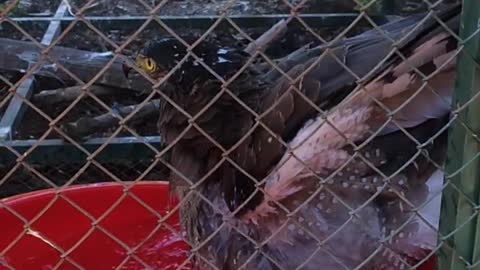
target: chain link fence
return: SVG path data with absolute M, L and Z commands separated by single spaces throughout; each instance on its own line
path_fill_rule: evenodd
M 18 224 L 17 232 L 1 237 L 10 241 L 0 247 L 0 269 L 23 269 L 20 262 L 9 259 L 28 236 L 41 237 L 58 256 L 58 262 L 47 269 L 100 269 L 92 261 L 74 254 L 87 246 L 95 246 L 91 239 L 113 243 L 122 257 L 110 269 L 186 269 L 194 265 L 200 269 L 431 269 L 435 260 L 438 269 L 476 269 L 479 265 L 477 224 L 479 189 L 479 78 L 478 74 L 480 2 L 474 0 L 454 1 L 305 0 L 301 1 L 177 1 L 53 0 L 43 3 L 15 0 L 0 3 L 0 198 L 40 189 L 55 188 L 55 197 L 30 217 L 26 217 L 3 200 L 0 205 Z M 72 243 L 60 245 L 38 228 L 60 224 L 38 224 L 60 200 L 86 218 L 89 227 Z M 131 201 L 155 219 L 156 225 L 136 243 L 129 242 L 110 224 L 104 224 L 111 213 L 121 213 L 124 201 Z M 112 181 L 123 188 L 123 195 L 101 211 L 87 208 L 64 194 L 72 185 Z M 168 245 L 151 239 L 162 230 L 184 241 L 190 248 L 180 264 L 166 266 L 150 261 L 143 246 Z M 150 180 L 169 180 L 176 202 L 164 213 L 132 191 Z M 179 215 L 183 231 L 168 221 Z M 141 61 L 155 61 L 152 71 Z M 153 43 L 165 48 L 148 52 Z M 319 12 L 350 12 L 323 15 Z M 388 17 L 381 14 L 387 10 L 393 11 Z

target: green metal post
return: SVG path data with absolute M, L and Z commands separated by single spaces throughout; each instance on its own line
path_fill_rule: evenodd
M 449 184 L 443 192 L 440 225 L 439 231 L 442 236 L 440 239 L 444 244 L 440 252 L 437 268 L 443 270 L 480 269 L 480 267 L 471 267 L 479 259 L 480 251 L 480 226 L 478 222 L 478 206 L 480 190 L 480 158 L 478 157 L 480 149 L 479 137 L 480 133 L 480 98 L 474 98 L 480 91 L 480 70 L 478 65 L 480 58 L 480 37 L 478 33 L 471 37 L 479 29 L 480 15 L 480 0 L 464 0 L 460 32 L 460 36 L 464 42 L 464 48 L 457 61 L 457 76 L 456 87 L 453 99 L 453 106 L 454 112 L 453 117 L 457 117 L 449 132 L 449 138 L 448 155 L 446 165 L 446 181 L 458 187 L 460 191 L 456 190 Z M 458 109 L 470 102 L 464 109 Z

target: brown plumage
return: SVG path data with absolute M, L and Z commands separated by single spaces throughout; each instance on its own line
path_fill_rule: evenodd
M 400 269 L 405 261 L 422 259 L 422 253 L 435 248 L 436 234 L 411 211 L 424 202 L 429 190 L 426 182 L 435 170 L 434 165 L 420 155 L 415 158 L 415 142 L 399 131 L 399 127 L 409 129 L 408 133 L 422 143 L 439 132 L 446 122 L 449 113 L 455 75 L 456 50 L 448 45 L 456 39 L 442 32 L 419 47 L 403 62 L 386 70 L 382 75 L 368 84 L 364 91 L 360 90 L 347 98 L 330 112 L 326 121 L 319 117 L 303 127 L 289 145 L 293 153 L 286 153 L 277 166 L 266 179 L 265 192 L 269 195 L 256 209 L 246 214 L 244 219 L 268 228 L 273 233 L 288 221 L 287 216 L 274 201 L 293 211 L 309 198 L 309 203 L 294 216 L 300 220 L 309 220 L 311 215 L 322 215 L 326 225 L 320 224 L 316 227 L 312 224 L 305 226 L 321 239 L 334 235 L 341 225 L 345 225 L 340 234 L 331 238 L 325 248 L 338 258 L 349 258 L 352 250 L 361 251 L 365 253 L 346 266 L 356 267 L 378 248 L 384 257 L 374 258 L 366 269 L 383 269 L 392 265 Z M 425 148 L 437 164 L 442 164 L 445 152 L 445 133 Z M 348 142 L 359 144 L 371 140 L 361 152 L 369 164 L 354 154 Z M 347 207 L 333 200 L 342 200 L 352 207 L 362 206 L 350 224 Z M 292 234 L 283 233 L 275 241 L 297 242 Z M 432 78 L 423 86 L 422 79 L 413 68 Z M 327 254 L 312 259 L 319 263 L 329 262 Z M 393 236 L 391 240 L 387 241 L 387 248 L 380 248 L 378 243 Z M 410 149 L 399 149 L 390 145 L 395 142 Z M 316 177 L 315 173 L 327 179 L 322 185 Z M 389 119 L 387 110 L 398 111 Z M 324 190 L 315 196 L 307 191 Z M 395 154 L 408 154 L 404 157 L 394 157 Z M 385 182 L 383 175 L 392 176 Z M 405 169 L 400 169 L 404 163 L 409 164 Z M 368 230 L 358 228 L 363 224 Z M 350 248 L 336 248 L 338 246 Z
M 434 166 L 418 152 L 417 145 L 410 137 L 424 143 L 442 128 L 448 118 L 449 101 L 453 80 L 455 39 L 445 34 L 434 18 L 427 19 L 420 28 L 415 26 L 422 16 L 413 16 L 383 27 L 391 38 L 398 41 L 399 51 L 407 56 L 406 61 L 394 53 L 373 72 L 369 72 L 390 53 L 392 43 L 374 30 L 329 46 L 302 49 L 285 58 L 280 65 L 291 78 L 300 78 L 295 84 L 301 93 L 292 90 L 289 81 L 274 70 L 264 74 L 248 63 L 248 57 L 238 50 L 223 48 L 217 44 L 201 43 L 192 50 L 220 77 L 229 82 L 225 85 L 190 56 L 186 56 L 182 43 L 167 39 L 155 42 L 141 51 L 137 62 L 141 66 L 153 66 L 148 73 L 157 79 L 177 63 L 185 61 L 167 80 L 174 86 L 164 92 L 169 100 L 162 103 L 159 125 L 163 140 L 170 149 L 172 172 L 170 179 L 173 190 L 183 201 L 179 210 L 188 241 L 194 248 L 196 267 L 206 269 L 292 269 L 301 266 L 305 269 L 337 269 L 357 267 L 375 251 L 380 253 L 363 264 L 363 269 L 404 269 L 406 262 L 418 261 L 424 256 L 423 251 L 434 244 L 435 234 L 425 232 L 418 219 L 412 216 L 411 207 L 399 195 L 420 205 L 428 194 L 427 180 L 435 170 Z M 422 80 L 410 65 L 429 76 L 447 59 L 451 59 L 430 81 L 431 86 L 440 90 L 438 96 L 426 91 L 417 92 Z M 443 135 L 423 148 L 439 164 L 443 160 L 445 136 Z M 458 28 L 459 5 L 437 14 L 453 28 Z M 328 120 L 335 128 L 323 123 L 322 118 L 304 97 L 328 112 Z M 394 110 L 409 99 L 413 99 L 395 114 L 392 123 L 384 107 Z M 356 89 L 356 76 L 361 78 L 367 75 L 365 89 Z M 329 54 L 318 60 L 324 50 L 329 50 L 339 59 L 340 63 Z M 257 179 L 267 195 L 262 195 L 252 178 Z M 349 142 L 364 145 L 357 153 Z M 193 122 L 170 101 L 194 118 Z M 396 124 L 412 134 L 406 137 Z M 278 139 L 288 142 L 289 152 Z M 285 208 L 295 212 L 287 216 Z M 439 96 L 444 98 L 447 103 L 439 102 Z M 325 241 L 319 250 L 318 241 Z M 384 182 L 383 175 L 392 176 Z M 381 106 L 371 98 L 386 104 Z M 388 238 L 392 232 L 398 233 L 392 238 Z

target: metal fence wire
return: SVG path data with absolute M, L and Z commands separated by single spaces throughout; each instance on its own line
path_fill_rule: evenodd
M 41 237 L 58 255 L 58 262 L 51 269 L 100 269 L 87 265 L 74 254 L 97 232 L 120 247 L 125 255 L 112 269 L 163 269 L 139 255 L 139 248 L 161 229 L 183 239 L 191 247 L 185 261 L 171 269 L 266 269 L 428 269 L 426 263 L 436 259 L 438 269 L 479 269 L 479 180 L 480 84 L 479 68 L 480 52 L 480 2 L 476 0 L 453 1 L 431 0 L 407 1 L 239 1 L 153 1 L 143 0 L 121 1 L 46 1 L 58 10 L 32 15 L 18 9 L 36 2 L 15 0 L 0 2 L 0 147 L 0 194 L 6 196 L 44 188 L 55 188 L 55 197 L 33 217 L 26 217 L 1 200 L 0 208 L 12 215 L 21 229 L 15 233 L 0 232 L 9 243 L 0 247 L 0 269 L 24 269 L 19 262 L 8 261 L 9 255 L 27 236 Z M 76 242 L 66 247 L 38 231 L 37 224 L 56 201 L 63 201 L 83 215 L 91 225 Z M 133 200 L 159 222 L 140 244 L 132 245 L 102 223 L 112 211 L 120 211 L 124 200 Z M 63 193 L 74 184 L 112 180 L 124 188 L 124 194 L 100 215 L 91 213 Z M 160 213 L 130 190 L 145 180 L 169 180 L 171 194 L 179 200 L 165 213 Z M 317 13 L 337 5 L 356 14 L 345 14 L 344 26 L 338 28 L 339 13 L 318 18 Z M 201 28 L 182 17 L 165 13 L 175 9 L 191 11 Z M 394 4 L 405 10 L 386 17 L 381 14 L 385 7 Z M 165 222 L 174 215 L 180 215 L 182 230 Z M 256 7 L 254 16 L 245 16 L 251 4 Z M 311 26 L 321 20 L 327 27 Z M 195 4 L 209 11 L 195 10 Z

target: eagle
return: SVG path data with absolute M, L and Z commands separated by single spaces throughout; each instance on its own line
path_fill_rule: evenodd
M 362 34 L 315 47 L 306 46 L 277 61 L 278 65 L 267 70 L 261 68 L 254 57 L 237 48 L 228 48 L 214 41 L 193 42 L 195 47 L 170 36 L 149 42 L 137 53 L 134 68 L 155 80 L 168 83 L 169 87 L 161 88 L 162 101 L 160 106 L 159 131 L 169 155 L 170 189 L 180 200 L 180 216 L 187 242 L 192 246 L 193 264 L 199 269 L 343 269 L 405 269 L 425 259 L 436 244 L 435 221 L 428 221 L 416 210 L 431 198 L 432 186 L 443 180 L 438 170 L 445 158 L 447 135 L 445 131 L 449 118 L 452 92 L 454 88 L 457 40 L 443 25 L 458 32 L 461 5 L 453 5 L 448 8 L 403 18 Z

